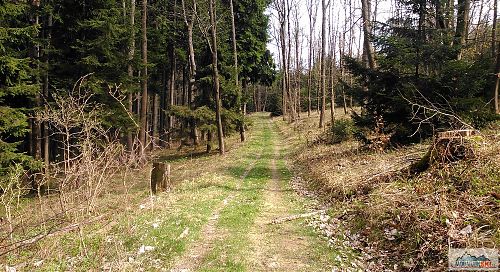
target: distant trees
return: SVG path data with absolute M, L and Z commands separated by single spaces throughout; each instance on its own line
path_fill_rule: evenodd
M 307 47 L 308 69 L 290 63 L 299 63 L 300 56 L 291 54 L 291 43 L 296 42 L 296 35 L 290 31 L 290 21 L 298 17 L 289 6 L 297 4 L 290 0 L 273 0 L 275 37 L 280 68 L 280 82 L 274 86 L 271 92 L 273 101 L 281 98 L 281 107 L 274 109 L 275 114 L 281 114 L 292 123 L 304 110 L 310 116 L 313 109 L 318 109 L 320 127 L 326 126 L 325 111 L 329 102 L 333 122 L 335 102 L 343 105 L 345 114 L 349 112 L 349 107 L 362 106 L 361 115 L 353 114 L 357 123 L 367 131 L 377 130 L 377 124 L 384 127 L 383 132 L 393 136 L 393 141 L 401 143 L 414 141 L 432 134 L 435 129 L 472 125 L 480 127 L 497 118 L 493 112 L 499 111 L 498 98 L 500 63 L 497 51 L 497 1 L 485 2 L 472 2 L 468 0 L 460 0 L 456 5 L 451 1 L 395 1 L 391 9 L 392 15 L 388 18 L 381 14 L 377 1 L 365 0 L 354 1 L 348 0 L 329 6 L 328 0 L 311 0 L 300 4 L 306 7 L 309 25 L 307 46 L 296 49 L 294 53 Z M 292 76 L 298 82 L 302 76 L 307 79 L 307 86 L 303 88 L 289 83 Z M 316 20 L 321 20 L 321 27 L 316 27 Z M 329 20 L 329 35 L 326 28 Z M 492 81 L 491 74 L 496 74 Z

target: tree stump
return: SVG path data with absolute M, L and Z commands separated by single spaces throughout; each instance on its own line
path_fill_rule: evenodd
M 411 172 L 415 173 L 424 172 L 432 163 L 448 163 L 460 160 L 471 159 L 475 157 L 475 143 L 483 138 L 474 130 L 452 130 L 438 133 L 435 138 L 434 141 L 429 150 L 424 157 L 410 167 Z
M 451 131 L 439 132 L 434 142 L 431 152 L 432 152 L 431 161 L 446 162 L 451 162 L 466 159 L 470 159 L 474 157 L 474 138 L 477 134 L 477 131 L 473 130 L 453 130 Z
M 154 162 L 153 164 L 153 168 L 151 174 L 151 190 L 152 194 L 156 194 L 159 191 L 164 191 L 170 189 L 170 164 L 165 163 L 161 162 Z

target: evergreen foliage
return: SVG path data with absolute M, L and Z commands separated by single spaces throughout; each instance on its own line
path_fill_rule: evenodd
M 367 68 L 362 62 L 345 56 L 346 65 L 357 80 L 348 90 L 356 97 L 363 110 L 361 114 L 354 113 L 354 119 L 359 126 L 374 130 L 381 128 L 379 123 L 383 122 L 383 132 L 391 136 L 391 142 L 395 144 L 407 144 L 433 135 L 436 130 L 468 128 L 481 128 L 498 118 L 491 110 L 489 94 L 492 87 L 492 64 L 494 60 L 490 53 L 490 49 L 487 45 L 484 51 L 466 55 L 467 56 L 457 60 L 457 50 L 463 50 L 467 53 L 468 48 L 452 44 L 453 35 L 452 31 L 426 26 L 418 26 L 418 20 L 411 16 L 434 16 L 430 14 L 421 15 L 419 6 L 430 3 L 419 1 L 400 3 L 407 6 L 410 13 L 406 18 L 393 18 L 379 28 L 376 37 L 377 59 L 379 67 L 375 69 Z
M 22 144 L 25 136 L 28 131 L 28 118 L 33 115 L 30 107 L 39 88 L 35 81 L 37 71 L 34 69 L 37 60 L 33 56 L 33 48 L 36 44 L 35 40 L 39 31 L 39 25 L 35 24 L 30 16 L 32 9 L 28 4 L 8 1 L 0 1 L 0 179 L 7 176 L 9 170 L 17 164 L 27 166 L 33 166 L 33 160 L 23 151 Z

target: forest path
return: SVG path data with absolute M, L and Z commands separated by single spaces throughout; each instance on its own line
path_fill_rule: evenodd
M 311 228 L 305 218 L 273 223 L 274 219 L 311 212 L 314 206 L 311 200 L 298 195 L 288 184 L 292 177 L 285 160 L 289 147 L 282 139 L 278 127 L 266 112 L 250 115 L 253 124 L 248 131 L 246 143 L 236 144 L 224 156 L 204 155 L 194 158 L 166 159 L 172 166 L 172 173 L 175 184 L 172 190 L 153 197 L 147 197 L 139 209 L 130 212 L 117 219 L 117 224 L 109 232 L 97 238 L 107 242 L 105 254 L 99 253 L 107 260 L 99 267 L 106 272 L 110 266 L 119 271 L 313 271 L 331 271 L 334 260 L 333 250 L 327 246 L 327 241 Z M 90 268 L 81 266 L 81 271 L 97 270 L 91 263 Z M 236 135 L 228 140 L 236 142 Z
M 211 215 L 206 224 L 202 227 L 197 240 L 192 241 L 183 254 L 179 255 L 173 262 L 170 271 L 319 271 L 328 270 L 328 258 L 325 258 L 326 242 L 322 240 L 308 227 L 303 219 L 295 220 L 273 224 L 274 219 L 305 212 L 306 200 L 296 194 L 288 184 L 291 177 L 284 160 L 283 151 L 286 147 L 280 141 L 279 132 L 269 117 L 263 114 L 253 115 L 253 135 L 243 147 L 240 157 L 247 157 L 246 161 L 229 164 L 225 170 L 232 175 L 237 177 L 232 185 L 228 186 L 229 191 L 223 200 L 213 208 Z

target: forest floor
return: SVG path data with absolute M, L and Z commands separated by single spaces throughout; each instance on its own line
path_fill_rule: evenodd
M 285 155 L 289 146 L 284 142 L 274 121 L 266 114 L 256 114 L 251 117 L 254 124 L 248 132 L 248 140 L 243 144 L 235 144 L 225 156 L 198 156 L 171 160 L 173 178 L 175 185 L 172 190 L 152 197 L 147 197 L 147 187 L 136 186 L 125 195 L 116 190 L 114 201 L 107 206 L 120 205 L 120 209 L 113 210 L 95 222 L 83 226 L 76 231 L 71 231 L 48 237 L 30 247 L 8 254 L 4 260 L 6 266 L 15 268 L 19 271 L 194 271 L 332 271 L 335 255 L 327 243 L 301 215 L 316 211 L 318 204 L 312 199 L 298 195 L 289 182 L 293 176 L 286 164 Z M 135 173 L 142 183 L 147 183 L 148 178 Z M 164 155 L 163 159 L 172 158 Z

